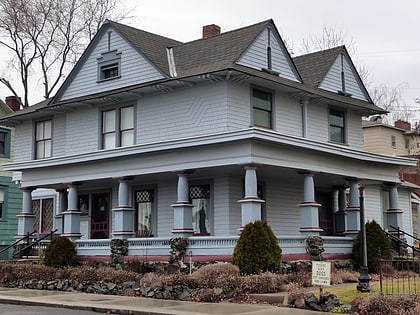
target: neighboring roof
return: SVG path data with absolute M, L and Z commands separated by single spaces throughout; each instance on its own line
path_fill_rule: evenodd
M 239 58 L 242 54 L 252 43 L 267 25 L 275 25 L 271 19 L 259 23 L 224 33 L 204 39 L 200 39 L 173 47 L 175 62 L 177 73 L 180 77 L 193 75 L 199 73 L 203 73 L 220 69 L 225 69 L 232 66 Z
M 0 99 L 0 117 L 5 116 L 9 114 L 14 112 L 7 104 Z
M 167 48 L 181 44 L 181 42 L 165 37 L 141 30 L 122 24 L 111 21 L 107 22 L 113 27 L 124 37 L 156 66 L 165 74 L 169 75 L 169 69 L 167 55 Z
M 345 48 L 344 46 L 340 46 L 333 48 L 329 49 L 315 52 L 299 56 L 292 58 L 302 78 L 304 83 L 317 87 L 322 81 L 333 64 L 337 57 Z

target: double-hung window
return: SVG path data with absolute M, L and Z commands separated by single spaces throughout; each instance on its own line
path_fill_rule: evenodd
M 6 157 L 6 158 L 10 157 L 10 147 L 11 131 L 8 129 L 4 128 L 0 128 L 0 157 Z
M 330 109 L 329 112 L 329 140 L 333 142 L 341 143 L 345 143 L 345 112 L 341 110 L 334 109 Z
M 48 158 L 51 157 L 52 135 L 52 122 L 53 121 L 49 120 L 42 121 L 36 122 L 35 129 L 35 158 L 38 159 Z
M 272 128 L 272 119 L 273 111 L 272 107 L 273 100 L 272 93 L 263 90 L 257 89 L 253 89 L 252 92 L 253 119 L 253 125 L 256 126 L 268 128 Z
M 121 107 L 103 111 L 102 114 L 102 148 L 107 149 L 124 146 L 128 146 L 134 144 L 134 106 L 124 106 L 126 107 Z

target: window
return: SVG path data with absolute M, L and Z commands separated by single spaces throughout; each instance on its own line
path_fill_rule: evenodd
M 116 109 L 107 110 L 102 112 L 102 148 L 105 149 L 131 145 L 134 144 L 134 106 L 129 106 L 125 107 L 121 107 Z
M 0 128 L 0 157 L 10 157 L 10 145 L 11 133 L 9 129 L 4 128 Z
M 253 89 L 252 92 L 253 119 L 253 125 L 268 128 L 272 128 L 272 94 L 268 92 L 257 89 Z
M 98 64 L 98 76 L 97 78 L 98 82 L 105 81 L 118 78 L 121 76 L 121 53 L 116 50 L 112 50 L 101 54 L 101 57 L 97 58 Z
M 51 120 L 47 120 L 36 123 L 35 140 L 35 155 L 36 159 L 41 159 L 51 157 L 52 134 L 52 124 Z
M 344 111 L 337 110 L 333 109 L 329 109 L 329 140 L 335 142 L 341 143 L 345 143 L 345 115 Z
M 136 221 L 135 221 L 137 225 L 136 230 L 136 237 L 153 237 L 153 227 L 154 205 L 154 189 L 146 189 L 137 191 L 135 196 L 136 200 L 137 213 L 136 214 Z
M 391 144 L 392 148 L 396 148 L 396 136 L 395 135 L 391 135 Z
M 34 220 L 34 224 L 33 228 L 40 233 L 50 233 L 53 229 L 53 212 L 54 198 L 46 198 L 42 199 L 32 200 L 32 211 L 35 216 Z
M 5 193 L 4 189 L 0 189 L 0 220 L 4 220 L 6 219 L 6 215 L 4 211 L 4 207 Z
M 195 235 L 209 235 L 211 231 L 210 228 L 209 218 L 210 206 L 210 185 L 194 185 L 189 187 L 189 197 L 193 205 L 192 214 L 193 220 L 192 224 Z

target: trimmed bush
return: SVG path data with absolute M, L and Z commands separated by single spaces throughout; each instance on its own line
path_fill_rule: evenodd
M 365 224 L 366 235 L 367 253 L 368 267 L 369 271 L 374 273 L 378 272 L 378 259 L 382 258 L 389 259 L 391 254 L 391 242 L 380 225 L 373 220 Z M 355 266 L 358 267 L 360 266 L 361 253 L 360 252 L 360 232 L 353 244 L 353 248 L 352 252 Z
M 232 259 L 232 263 L 238 266 L 241 273 L 244 274 L 256 274 L 264 272 L 271 272 L 276 273 L 280 270 L 281 262 L 281 249 L 279 245 L 278 240 L 266 222 L 260 221 L 256 221 L 246 225 L 243 230 L 235 247 Z
M 76 247 L 74 243 L 66 237 L 58 236 L 51 241 L 47 248 L 45 252 L 44 265 L 52 267 L 61 268 L 74 265 L 76 258 Z

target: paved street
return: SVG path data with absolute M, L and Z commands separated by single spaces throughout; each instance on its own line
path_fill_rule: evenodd
M 0 314 L 5 315 L 58 315 L 56 314 L 65 315 L 98 315 L 99 313 L 91 311 L 83 311 L 71 309 L 51 307 L 37 306 L 16 305 L 10 304 L 0 304 Z M 107 313 L 110 314 L 112 313 Z

